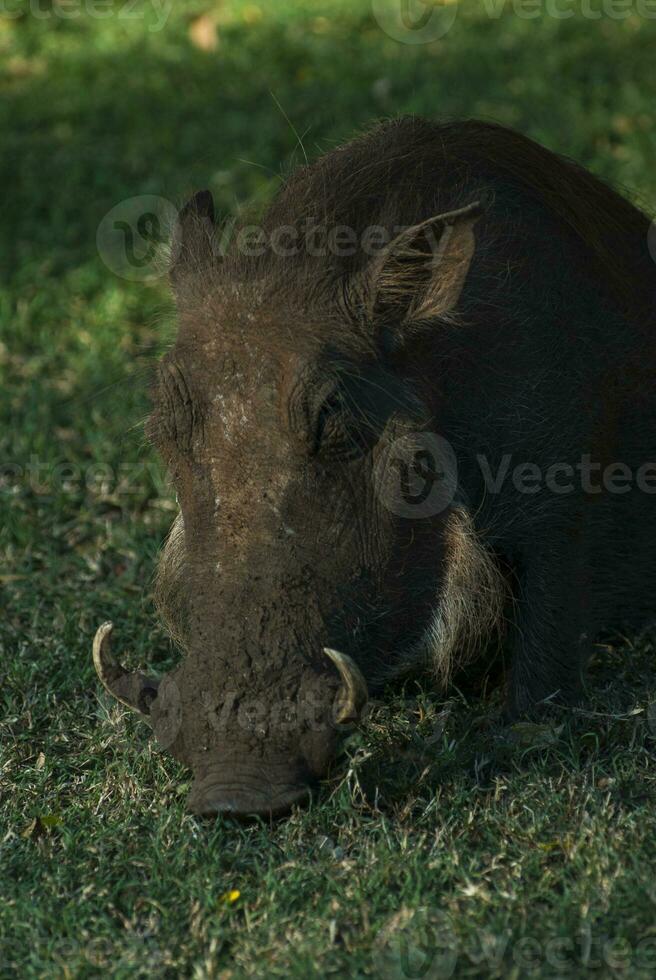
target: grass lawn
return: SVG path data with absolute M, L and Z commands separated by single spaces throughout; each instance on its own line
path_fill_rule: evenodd
M 654 976 L 656 969 L 656 637 L 618 639 L 600 649 L 591 669 L 588 713 L 556 712 L 543 723 L 504 730 L 498 724 L 499 695 L 457 689 L 447 701 L 413 681 L 374 710 L 311 808 L 273 826 L 201 822 L 183 812 L 189 774 L 153 746 L 147 728 L 100 691 L 90 660 L 91 637 L 98 623 L 113 618 L 129 664 L 166 670 L 177 658 L 148 601 L 155 556 L 176 509 L 170 488 L 142 434 L 148 371 L 172 334 L 171 307 L 163 279 L 129 281 L 114 274 L 97 253 L 96 232 L 103 216 L 123 199 L 153 194 L 178 202 L 192 189 L 209 186 L 224 213 L 268 199 L 278 176 L 303 156 L 286 114 L 312 156 L 376 117 L 411 111 L 433 116 L 482 116 L 510 123 L 653 202 L 656 198 L 656 139 L 654 133 L 656 21 L 643 17 L 521 17 L 507 4 L 461 2 L 449 34 L 427 44 L 400 44 L 381 30 L 368 0 L 178 2 L 161 30 L 157 3 L 112 3 L 98 15 L 62 16 L 58 3 L 9 1 L 0 15 L 0 265 L 0 977 L 243 977 Z

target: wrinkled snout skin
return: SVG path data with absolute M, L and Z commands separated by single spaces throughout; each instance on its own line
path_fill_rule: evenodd
M 296 349 L 264 349 L 253 335 L 252 320 L 224 296 L 220 307 L 207 315 L 223 329 L 196 333 L 193 321 L 161 365 L 158 409 L 149 426 L 173 476 L 182 513 L 162 557 L 158 594 L 162 611 L 183 643 L 186 659 L 164 681 L 150 713 L 159 742 L 195 772 L 189 805 L 195 813 L 278 815 L 306 799 L 338 751 L 344 726 L 335 723 L 341 678 L 322 650 L 334 646 L 361 657 L 358 642 L 399 645 L 418 632 L 422 590 L 426 621 L 430 615 L 434 576 L 417 583 L 418 597 L 410 624 L 395 582 L 414 573 L 423 550 L 408 549 L 410 524 L 397 521 L 382 500 L 377 473 L 394 438 L 419 426 L 423 417 L 416 404 L 392 378 L 383 378 L 378 365 L 346 360 L 347 337 L 338 363 L 316 346 L 317 324 L 308 323 L 305 345 L 295 336 Z M 349 398 L 366 407 L 368 426 L 350 433 L 337 398 Z M 434 568 L 440 542 L 433 533 L 429 554 Z
M 312 677 L 309 670 L 292 698 L 285 701 L 272 697 L 270 691 L 258 698 L 251 696 L 238 698 L 233 691 L 212 694 L 211 685 L 199 691 L 194 671 L 188 666 L 168 677 L 152 712 L 153 725 L 159 744 L 192 769 L 195 778 L 188 801 L 190 811 L 202 816 L 223 812 L 231 815 L 273 817 L 287 813 L 294 804 L 306 802 L 312 790 L 325 774 L 338 743 L 338 727 L 333 720 L 329 692 L 336 692 L 339 685 L 332 676 Z

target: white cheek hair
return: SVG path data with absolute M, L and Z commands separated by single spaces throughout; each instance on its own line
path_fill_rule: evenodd
M 447 519 L 444 531 L 445 543 L 445 572 L 440 588 L 432 618 L 423 636 L 400 661 L 394 673 L 400 673 L 414 666 L 423 665 L 433 673 L 442 689 L 446 687 L 455 669 L 465 666 L 492 641 L 500 643 L 503 630 L 504 610 L 509 594 L 508 586 L 493 556 L 487 551 L 475 530 L 468 510 L 463 505 L 454 508 Z

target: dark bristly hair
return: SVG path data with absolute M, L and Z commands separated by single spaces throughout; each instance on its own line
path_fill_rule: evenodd
M 379 124 L 355 140 L 292 172 L 264 217 L 265 231 L 311 218 L 326 226 L 346 225 L 358 231 L 373 223 L 388 227 L 397 223 L 412 225 L 433 214 L 467 204 L 478 198 L 491 203 L 498 196 L 504 205 L 523 198 L 544 211 L 581 244 L 616 301 L 635 312 L 654 308 L 652 276 L 639 274 L 651 264 L 648 248 L 649 217 L 634 204 L 579 164 L 500 124 L 476 120 L 437 123 L 414 117 L 403 117 Z M 284 258 L 280 265 L 295 265 Z

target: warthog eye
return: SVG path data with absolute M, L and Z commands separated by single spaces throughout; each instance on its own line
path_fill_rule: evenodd
M 292 390 L 288 405 L 290 427 L 307 453 L 326 459 L 354 459 L 369 452 L 379 439 L 389 418 L 395 412 L 402 411 L 420 419 L 425 417 L 425 410 L 405 388 L 403 382 L 377 364 L 359 365 L 335 358 L 330 365 L 321 364 L 315 371 L 304 374 Z
M 315 413 L 313 423 L 313 453 L 343 458 L 355 458 L 368 450 L 371 440 L 367 438 L 367 429 L 366 420 L 358 410 L 357 406 L 342 387 L 338 386 L 329 392 L 320 403 Z
M 339 392 L 335 390 L 324 400 L 320 407 L 316 417 L 315 424 L 314 441 L 315 451 L 318 451 L 321 446 L 339 426 L 339 416 L 343 411 L 344 406 Z

